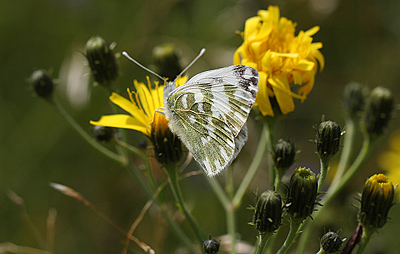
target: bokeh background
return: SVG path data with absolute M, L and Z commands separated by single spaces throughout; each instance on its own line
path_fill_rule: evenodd
M 124 229 L 128 229 L 146 202 L 143 192 L 128 171 L 100 154 L 85 142 L 49 104 L 34 96 L 27 80 L 35 69 L 48 69 L 58 81 L 56 92 L 57 99 L 85 130 L 92 131 L 88 120 L 97 120 L 101 114 L 111 113 L 108 95 L 103 88 L 92 86 L 83 52 L 85 43 L 91 36 L 99 35 L 108 41 L 117 43 L 116 52 L 127 51 L 136 59 L 148 67 L 152 64 L 151 52 L 154 46 L 164 43 L 173 43 L 186 64 L 205 46 L 207 52 L 189 71 L 189 76 L 208 69 L 231 65 L 234 50 L 242 43 L 241 37 L 235 32 L 243 30 L 245 20 L 271 4 L 280 6 L 282 15 L 298 23 L 298 30 L 306 30 L 316 25 L 322 28 L 313 38 L 324 43 L 322 51 L 326 60 L 326 69 L 317 75 L 315 87 L 304 103 L 297 103 L 295 112 L 288 115 L 279 125 L 276 137 L 293 139 L 301 153 L 297 155 L 294 167 L 305 166 L 318 171 L 318 158 L 310 141 L 316 135 L 313 126 L 319 123 L 322 115 L 344 126 L 341 104 L 344 85 L 351 81 L 361 82 L 369 87 L 384 86 L 392 89 L 397 103 L 399 99 L 400 63 L 400 2 L 395 0 L 376 1 L 306 0 L 285 1 L 215 0 L 119 0 L 17 0 L 0 1 L 0 242 L 10 242 L 22 246 L 39 247 L 23 220 L 17 206 L 5 195 L 10 189 L 23 198 L 29 215 L 42 234 L 46 234 L 46 221 L 49 209 L 53 207 L 57 210 L 55 253 L 120 253 L 122 236 L 102 219 L 80 203 L 63 195 L 49 187 L 50 181 L 64 184 L 79 191 Z M 315 231 L 309 251 L 315 253 L 318 249 L 318 239 L 326 229 L 342 230 L 341 236 L 349 238 L 356 225 L 356 210 L 350 204 L 357 204 L 356 197 L 367 177 L 381 171 L 377 162 L 378 155 L 388 148 L 389 134 L 379 140 L 370 157 L 352 183 L 335 202 Z M 217 236 L 225 233 L 225 222 L 223 210 L 202 175 L 187 179 L 182 182 L 185 198 L 206 232 Z M 152 208 L 134 234 L 138 238 L 165 253 L 171 253 L 179 244 L 170 234 L 164 222 Z M 400 207 L 394 206 L 389 214 L 392 219 L 372 240 L 366 253 L 397 253 L 399 248 Z M 251 220 L 251 212 L 245 208 L 255 202 L 254 190 L 265 191 L 267 173 L 260 171 L 239 212 L 239 232 L 242 240 L 254 243 L 256 231 L 246 223 Z M 118 90 L 123 95 L 133 79 L 144 80 L 148 74 L 124 58 L 119 58 L 121 76 L 118 80 Z M 246 168 L 258 141 L 259 123 L 250 120 L 251 137 L 234 168 Z M 400 128 L 400 121 L 395 117 L 390 124 L 388 134 Z M 131 144 L 138 144 L 145 137 L 129 132 Z M 243 170 L 236 170 L 238 183 Z M 188 170 L 199 169 L 193 162 Z M 155 170 L 159 177 L 163 178 L 163 171 Z M 218 179 L 224 180 L 224 173 Z

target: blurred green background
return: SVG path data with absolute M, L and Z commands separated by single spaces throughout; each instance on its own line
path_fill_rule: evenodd
M 81 204 L 49 187 L 49 182 L 61 183 L 76 189 L 124 229 L 128 229 L 146 202 L 143 192 L 128 171 L 101 155 L 84 141 L 49 104 L 33 95 L 27 80 L 34 70 L 43 68 L 50 71 L 58 81 L 56 96 L 58 100 L 83 128 L 90 132 L 89 120 L 97 120 L 100 115 L 111 113 L 107 93 L 100 87 L 93 87 L 90 82 L 83 52 L 85 43 L 91 36 L 99 35 L 109 42 L 117 42 L 115 52 L 127 51 L 146 67 L 152 64 L 151 53 L 153 47 L 166 42 L 175 44 L 184 62 L 189 62 L 204 46 L 208 51 L 189 71 L 189 76 L 204 70 L 231 65 L 234 50 L 243 42 L 235 32 L 243 30 L 245 20 L 270 4 L 279 5 L 282 15 L 296 22 L 298 30 L 306 30 L 316 25 L 322 28 L 313 38 L 324 43 L 322 51 L 326 60 L 326 70 L 317 74 L 315 87 L 304 103 L 296 103 L 296 109 L 279 125 L 277 138 L 291 137 L 301 151 L 293 168 L 303 166 L 318 170 L 318 158 L 310 141 L 316 135 L 312 126 L 319 123 L 322 114 L 344 126 L 344 121 L 341 111 L 341 98 L 344 85 L 351 81 L 357 81 L 371 88 L 380 85 L 391 89 L 399 102 L 400 62 L 400 2 L 395 0 L 378 1 L 302 0 L 291 1 L 175 0 L 116 0 L 26 0 L 4 1 L 0 3 L 0 113 L 0 241 L 38 248 L 38 244 L 24 223 L 17 207 L 5 194 L 11 189 L 23 198 L 29 215 L 42 234 L 46 234 L 46 220 L 49 208 L 54 207 L 57 211 L 55 253 L 120 253 L 122 236 L 102 219 Z M 318 239 L 326 229 L 343 230 L 341 236 L 349 238 L 356 225 L 356 210 L 351 205 L 367 177 L 381 171 L 376 161 L 377 155 L 386 149 L 390 134 L 380 139 L 371 157 L 349 187 L 344 191 L 346 198 L 337 199 L 314 234 L 309 251 L 315 253 L 318 249 Z M 223 210 L 201 175 L 182 181 L 185 197 L 205 232 L 217 236 L 225 233 L 225 222 Z M 170 235 L 165 223 L 152 208 L 134 233 L 139 239 L 166 253 L 172 253 L 179 243 Z M 396 253 L 400 247 L 398 239 L 400 220 L 400 207 L 394 206 L 389 214 L 393 222 L 389 223 L 372 239 L 367 253 Z M 247 224 L 253 215 L 245 207 L 255 203 L 254 190 L 265 191 L 267 173 L 260 172 L 238 213 L 240 238 L 254 244 L 256 231 Z M 124 58 L 119 58 L 121 76 L 118 81 L 118 91 L 125 96 L 126 87 L 132 87 L 132 79 L 144 80 L 148 74 Z M 259 124 L 252 120 L 250 138 L 236 166 L 246 167 L 258 141 Z M 400 128 L 399 119 L 393 118 L 388 133 Z M 129 132 L 132 144 L 136 144 L 144 138 Z M 193 162 L 189 170 L 199 169 Z M 238 171 L 237 183 L 244 172 Z M 224 173 L 218 179 L 224 180 Z M 160 178 L 164 174 L 159 170 Z M 168 241 L 159 241 L 165 237 Z

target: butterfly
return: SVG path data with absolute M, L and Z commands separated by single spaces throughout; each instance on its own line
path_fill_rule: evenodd
M 196 75 L 189 80 L 182 86 L 176 87 L 175 82 L 168 82 L 164 89 L 164 113 L 171 131 L 178 136 L 209 177 L 215 176 L 224 170 L 235 159 L 247 140 L 248 134 L 246 122 L 251 109 L 255 101 L 258 90 L 258 72 L 253 68 L 242 65 L 233 65 L 227 67 L 203 72 Z M 182 73 L 204 53 L 204 48 L 200 53 Z

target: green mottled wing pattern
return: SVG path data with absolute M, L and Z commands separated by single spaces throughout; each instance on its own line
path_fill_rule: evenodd
M 235 158 L 243 146 L 247 139 L 247 128 L 245 125 L 252 106 L 255 101 L 255 97 L 258 90 L 258 75 L 257 71 L 250 67 L 238 65 L 218 69 L 204 72 L 195 76 L 184 85 L 176 88 L 167 94 L 164 92 L 164 109 L 166 117 L 169 122 L 170 129 L 179 136 L 182 141 L 193 155 L 195 159 L 203 168 L 209 176 L 213 176 L 219 173 L 227 167 Z M 172 88 L 167 86 L 164 91 L 170 90 Z

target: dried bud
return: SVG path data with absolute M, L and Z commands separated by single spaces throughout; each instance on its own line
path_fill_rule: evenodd
M 218 253 L 220 246 L 220 242 L 215 239 L 211 239 L 211 235 L 210 238 L 210 239 L 203 242 L 203 249 L 205 253 L 210 254 L 214 254 Z
M 361 199 L 361 207 L 358 215 L 358 219 L 364 228 L 369 229 L 378 229 L 384 226 L 386 222 L 389 211 L 393 204 L 393 201 L 395 189 L 391 181 L 383 174 L 375 174 L 368 179 L 365 184 L 363 188 Z
M 158 74 L 169 79 L 169 80 L 173 80 L 181 73 L 182 69 L 179 62 L 179 58 L 176 52 L 175 47 L 171 44 L 164 44 L 155 47 L 152 53 L 155 64 L 156 65 Z
M 282 139 L 281 139 L 275 144 L 274 148 L 274 152 L 273 155 L 274 163 L 277 169 L 279 170 L 281 169 L 286 170 L 294 163 L 295 153 L 295 149 L 294 144 L 292 140 L 288 140 L 286 141 Z
M 168 127 L 168 123 L 164 115 L 164 114 L 156 112 L 154 116 L 154 119 L 151 126 L 151 139 L 154 146 L 155 156 L 158 162 L 161 164 L 167 165 L 173 163 L 178 163 L 181 159 L 183 157 L 183 153 L 182 144 L 179 138 L 171 132 L 171 131 Z
M 392 93 L 389 89 L 381 87 L 375 87 L 371 92 L 368 98 L 365 110 L 362 124 L 367 133 L 370 135 L 376 136 L 382 134 L 386 127 L 387 129 L 388 122 L 391 117 L 392 112 L 394 107 L 393 97 Z
M 103 142 L 109 142 L 114 136 L 114 128 L 95 125 L 93 128 L 93 135 L 98 141 Z
M 108 43 L 102 38 L 98 36 L 96 36 L 89 39 L 86 44 L 86 55 L 91 71 L 93 78 L 98 84 L 103 85 L 110 85 L 112 81 L 116 79 L 118 75 L 118 67 L 113 51 Z
M 288 213 L 294 218 L 305 219 L 306 217 L 311 215 L 314 210 L 314 206 L 316 202 L 318 185 L 316 175 L 309 169 L 300 167 L 294 171 L 291 177 L 289 185 L 289 192 L 286 205 Z
M 251 225 L 254 225 L 260 234 L 265 233 L 272 233 L 279 228 L 281 224 L 282 212 L 283 212 L 282 199 L 280 195 L 274 191 L 269 190 L 262 193 L 259 197 L 255 208 L 254 213 L 253 219 Z
M 335 155 L 338 151 L 340 146 L 340 139 L 342 134 L 340 126 L 336 123 L 331 121 L 323 121 L 320 125 L 317 131 L 315 143 L 316 149 L 318 153 L 321 158 L 330 158 Z
M 359 117 L 363 109 L 365 101 L 365 97 L 366 89 L 363 85 L 360 84 L 355 82 L 350 82 L 352 83 L 347 84 L 344 90 L 343 107 L 344 111 L 352 118 L 354 119 L 357 117 Z
M 35 93 L 40 97 L 49 100 L 51 100 L 53 94 L 54 88 L 54 84 L 52 79 L 48 73 L 44 70 L 38 70 L 34 72 L 33 72 L 30 78 L 31 83 Z
M 321 248 L 325 253 L 333 253 L 339 250 L 343 242 L 339 235 L 334 232 L 328 232 L 321 238 L 320 242 Z

